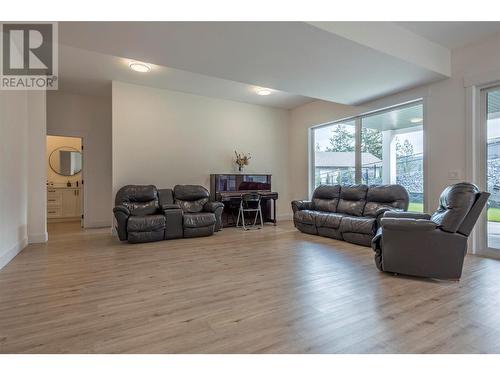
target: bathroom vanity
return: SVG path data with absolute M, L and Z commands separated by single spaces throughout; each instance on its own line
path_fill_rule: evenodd
M 47 187 L 47 219 L 57 219 L 51 221 L 72 221 L 81 219 L 82 211 L 81 187 Z

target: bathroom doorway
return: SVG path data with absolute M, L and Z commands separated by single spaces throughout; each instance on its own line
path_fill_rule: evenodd
M 79 137 L 75 137 L 52 135 L 47 135 L 46 139 L 47 145 L 46 151 L 47 187 L 47 225 L 49 234 L 55 232 L 71 232 L 76 230 L 80 230 L 83 226 L 84 214 L 83 163 L 84 165 L 83 148 L 83 138 Z

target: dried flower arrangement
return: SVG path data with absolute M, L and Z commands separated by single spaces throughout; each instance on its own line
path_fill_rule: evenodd
M 248 165 L 251 158 L 250 154 L 238 153 L 236 150 L 235 152 L 236 158 L 235 162 L 238 166 L 238 168 L 240 172 L 242 171 L 243 167 Z

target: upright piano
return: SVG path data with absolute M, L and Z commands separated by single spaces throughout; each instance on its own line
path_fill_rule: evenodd
M 245 174 L 237 173 L 235 174 L 210 174 L 210 188 L 211 200 L 222 202 L 225 206 L 222 218 L 224 227 L 235 226 L 242 195 L 248 193 L 259 193 L 261 197 L 261 205 L 264 222 L 270 222 L 276 225 L 276 201 L 278 198 L 278 193 L 271 190 L 271 174 Z

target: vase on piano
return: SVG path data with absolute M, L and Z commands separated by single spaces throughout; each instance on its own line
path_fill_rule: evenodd
M 249 164 L 249 161 L 251 158 L 250 154 L 247 155 L 243 153 L 239 153 L 236 151 L 235 150 L 235 155 L 236 157 L 235 162 L 238 166 L 238 170 L 241 174 L 243 170 L 243 167 Z

